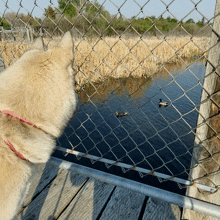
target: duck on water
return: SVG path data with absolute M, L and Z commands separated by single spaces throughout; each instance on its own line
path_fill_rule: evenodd
M 168 103 L 167 102 L 163 102 L 161 98 L 159 104 L 159 107 L 164 106 L 162 107 L 167 107 L 168 105 Z
M 122 117 L 127 115 L 127 112 L 119 113 L 117 110 L 116 113 L 116 117 L 119 118 L 117 117 Z

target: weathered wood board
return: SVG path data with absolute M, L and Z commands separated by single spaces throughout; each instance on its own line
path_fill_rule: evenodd
M 31 185 L 27 195 L 24 201 L 24 206 L 28 205 L 31 202 L 32 198 L 42 191 L 56 176 L 57 175 L 62 171 L 57 167 L 53 166 L 49 164 L 41 163 L 43 164 L 39 164 L 37 167 L 36 173 L 31 183 Z
M 164 202 L 163 201 L 150 198 L 149 198 L 147 202 L 147 203 L 143 217 L 143 220 L 179 220 L 180 218 L 181 212 L 179 207 L 175 205 Z
M 145 210 L 143 205 L 146 196 L 121 187 L 117 187 L 112 185 L 82 176 L 66 170 L 61 170 L 57 167 L 47 164 L 40 164 L 37 169 L 37 173 L 32 181 L 32 184 L 28 194 L 25 200 L 27 207 L 24 207 L 22 211 L 18 216 L 18 220 L 24 220 L 37 219 L 41 220 L 48 219 L 57 219 L 62 220 L 66 219 L 77 220 L 90 220 L 97 219 L 104 220 L 119 219 L 134 220 L 139 219 L 141 210 L 142 210 L 143 220 L 159 219 L 180 220 L 180 211 L 179 207 L 160 201 L 150 198 L 147 202 Z
M 219 42 L 220 28 L 220 0 L 216 0 L 214 21 L 212 35 L 210 42 L 210 47 L 206 71 L 206 76 L 204 81 L 201 102 L 203 102 L 200 106 L 198 120 L 197 124 L 199 125 L 196 130 L 195 145 L 199 145 L 193 149 L 193 153 L 191 166 L 194 169 L 191 169 L 189 174 L 190 180 L 197 180 L 194 182 L 218 188 L 220 184 L 220 175 L 219 171 L 220 151 L 220 128 L 219 123 L 220 119 L 219 110 L 219 99 L 220 95 L 219 91 L 220 87 L 220 70 L 219 66 L 220 62 L 220 46 Z M 219 190 L 214 194 L 200 190 L 194 187 L 188 187 L 187 190 L 186 195 L 194 198 L 215 204 L 220 206 L 220 192 Z M 207 220 L 215 220 L 217 218 L 186 209 L 184 209 L 182 219 L 196 220 L 198 219 Z M 209 101 L 203 101 L 207 99 Z
M 41 164 L 38 168 L 37 174 L 32 182 L 32 186 L 25 201 L 30 201 L 17 218 L 21 220 L 40 219 L 38 220 L 50 219 L 57 219 L 62 220 L 66 219 L 77 220 L 90 220 L 97 219 L 104 220 L 119 219 L 134 220 L 139 219 L 140 213 L 144 203 L 145 195 L 140 194 L 121 187 L 117 187 L 109 184 L 92 179 L 64 170 L 59 170 L 59 168 L 49 165 Z M 149 199 L 144 210 L 143 220 L 152 219 L 161 219 L 180 220 L 180 209 L 176 206 L 160 201 Z M 33 200 L 30 197 L 35 196 Z
M 87 181 L 86 177 L 64 170 L 56 177 L 54 181 L 47 186 L 19 215 L 18 218 L 19 220 L 32 219 L 53 219 L 54 216 L 58 216 L 69 203 L 77 192 L 78 192 L 83 184 Z
M 145 195 L 120 187 L 117 187 L 113 194 L 104 211 L 101 216 L 100 220 L 138 220 L 139 215 L 145 198 Z
M 96 219 L 104 206 L 114 188 L 114 186 L 109 184 L 92 179 L 90 179 L 87 183 L 77 195 L 70 204 L 60 217 L 59 220 L 69 219 L 74 220 L 92 220 Z

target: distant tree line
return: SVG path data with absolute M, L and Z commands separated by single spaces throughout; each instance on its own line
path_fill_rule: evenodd
M 163 17 L 157 18 L 154 16 L 143 18 L 132 17 L 128 19 L 123 17 L 121 14 L 117 15 L 112 15 L 96 0 L 89 2 L 85 0 L 72 0 L 70 4 L 68 0 L 58 0 L 58 7 L 54 8 L 50 6 L 45 10 L 43 18 L 33 18 L 31 14 L 26 15 L 13 13 L 7 13 L 4 20 L 0 19 L 0 23 L 2 23 L 4 28 L 7 28 L 12 26 L 24 26 L 28 24 L 37 29 L 40 25 L 50 33 L 59 32 L 59 29 L 64 32 L 71 29 L 73 27 L 81 34 L 85 34 L 88 36 L 110 36 L 120 34 L 124 32 L 129 33 L 133 33 L 137 32 L 140 34 L 148 33 L 155 35 L 160 32 L 168 32 L 175 29 L 175 33 L 184 29 L 191 34 L 195 33 L 205 25 L 204 17 L 201 21 L 196 22 L 192 19 L 188 19 L 186 22 L 180 21 L 179 22 L 175 19 L 170 17 L 164 18 Z

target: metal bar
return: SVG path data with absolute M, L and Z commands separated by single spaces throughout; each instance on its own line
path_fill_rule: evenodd
M 57 150 L 78 156 L 88 158 L 92 160 L 98 161 L 109 164 L 118 166 L 123 168 L 130 169 L 143 173 L 152 175 L 166 180 L 170 180 L 178 183 L 183 184 L 187 186 L 193 186 L 200 189 L 214 193 L 217 189 L 213 187 L 208 186 L 192 182 L 192 181 L 181 179 L 182 178 L 173 177 L 170 175 L 165 174 L 157 172 L 152 172 L 151 170 L 135 166 L 135 167 L 131 165 L 116 161 L 103 158 L 88 154 L 85 154 L 77 151 L 71 150 L 61 147 L 57 147 L 56 151 Z
M 4 30 L 4 33 L 8 34 L 15 33 L 19 33 L 23 32 L 26 33 L 26 30 Z
M 220 206 L 201 201 L 196 199 L 180 195 L 164 190 L 144 184 L 134 181 L 100 171 L 80 165 L 65 161 L 57 158 L 51 157 L 49 163 L 62 169 L 66 169 L 86 176 L 91 177 L 104 182 L 118 186 L 127 188 L 154 198 L 182 207 L 187 208 L 192 210 L 210 215 L 215 217 L 220 218 Z

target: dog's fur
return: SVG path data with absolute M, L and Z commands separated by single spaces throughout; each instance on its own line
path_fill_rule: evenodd
M 77 97 L 74 91 L 74 79 L 72 67 L 73 55 L 73 43 L 71 35 L 68 31 L 57 46 L 52 49 L 45 51 L 42 39 L 38 38 L 29 50 L 16 62 L 0 74 L 0 111 L 7 110 L 11 111 L 21 118 L 26 118 L 32 125 L 22 122 L 18 119 L 5 114 L 0 113 L 0 220 L 8 220 L 13 218 L 19 209 L 28 190 L 30 183 L 30 179 L 33 178 L 36 163 L 40 163 L 47 162 L 51 154 L 55 147 L 55 139 L 61 135 L 64 128 L 76 109 Z M 23 160 L 16 155 L 3 140 L 10 142 L 18 152 L 22 154 L 27 160 Z M 32 126 L 34 125 L 42 129 L 39 129 Z

